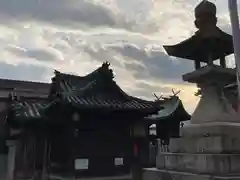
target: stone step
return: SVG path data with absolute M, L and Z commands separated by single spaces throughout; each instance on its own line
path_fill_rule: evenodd
M 235 174 L 235 175 L 222 176 L 212 175 L 197 174 L 193 173 L 184 172 L 164 170 L 155 168 L 146 168 L 148 169 L 143 169 L 143 176 L 142 180 L 240 180 L 240 175 Z
M 51 179 L 52 180 L 132 180 L 133 176 L 132 178 L 132 174 L 128 174 L 126 175 L 118 176 L 102 177 L 88 177 L 90 178 L 85 177 L 79 178 L 68 177 L 64 177 L 57 175 L 55 175 L 45 176 Z
M 188 153 L 240 153 L 240 137 L 232 136 L 224 136 L 217 135 L 208 137 L 198 136 L 193 136 L 177 138 L 171 139 L 169 147 L 169 151 L 171 152 Z
M 180 132 L 182 137 L 187 137 L 191 136 L 191 137 L 195 136 L 198 137 L 203 136 L 207 137 L 212 136 L 228 136 L 237 137 L 239 136 L 240 128 L 240 121 L 236 123 L 232 122 L 228 122 L 228 120 L 225 121 L 227 122 L 210 122 L 198 124 L 192 124 L 192 123 L 181 128 L 181 132 Z
M 200 154 L 178 153 L 159 153 L 156 159 L 156 167 L 160 169 L 172 170 L 179 171 L 188 172 L 199 173 L 214 174 L 221 175 L 226 174 L 239 173 L 240 171 L 240 154 Z

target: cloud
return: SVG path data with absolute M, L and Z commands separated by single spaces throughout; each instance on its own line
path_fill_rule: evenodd
M 136 85 L 137 88 L 132 91 L 131 93 L 135 95 L 135 96 L 139 96 L 139 97 L 151 99 L 155 98 L 153 94 L 155 93 L 156 94 L 160 96 L 161 95 L 166 95 L 170 93 L 171 92 L 171 88 L 169 87 L 164 87 L 163 83 L 162 85 L 156 84 L 151 84 L 148 82 L 144 81 L 140 80 L 142 81 L 138 81 Z
M 130 2 L 127 0 L 101 0 L 103 1 L 95 0 L 80 0 L 82 1 L 74 0 L 69 1 L 65 0 L 24 0 L 20 1 L 16 0 L 10 0 L 8 1 L 0 0 L 0 21 L 4 23 L 18 23 L 22 21 L 37 21 L 45 23 L 59 25 L 78 29 L 80 28 L 87 29 L 85 28 L 108 27 L 120 29 L 125 29 L 136 32 L 149 33 L 157 33 L 157 32 L 165 29 L 162 23 L 169 24 L 168 18 L 172 18 L 171 22 L 176 21 L 179 17 L 181 15 L 183 19 L 189 19 L 187 11 L 192 12 L 191 0 L 187 0 L 188 3 L 183 3 L 183 1 L 175 1 L 171 0 L 167 1 L 157 0 L 158 1 L 148 0 L 150 1 L 142 0 L 133 0 Z M 182 20 L 178 21 L 180 26 L 182 26 Z
M 52 70 L 45 67 L 36 66 L 32 65 L 23 64 L 15 65 L 9 64 L 2 62 L 0 62 L 0 77 L 2 78 L 11 79 L 24 80 L 35 81 L 46 82 L 52 74 Z
M 63 25 L 73 24 L 80 23 L 85 23 L 92 26 L 105 25 L 113 25 L 115 24 L 111 17 L 111 13 L 107 11 L 104 7 L 98 6 L 90 2 L 84 1 L 78 1 L 74 0 L 70 1 L 58 0 L 53 0 L 49 1 L 45 0 L 24 0 L 20 1 L 16 0 L 5 1 L 1 0 L 0 3 L 0 11 L 3 18 L 11 18 L 16 21 L 19 20 L 36 20 Z
M 171 58 L 164 53 L 162 48 L 157 51 L 153 49 L 147 50 L 144 48 L 140 48 L 135 45 L 131 44 L 121 44 L 121 46 L 116 45 L 103 49 L 100 48 L 96 50 L 93 50 L 89 48 L 84 50 L 93 58 L 101 61 L 105 59 L 106 60 L 112 58 L 111 62 L 116 63 L 116 61 L 123 67 L 127 70 L 132 72 L 135 79 L 150 79 L 158 81 L 159 79 L 163 83 L 180 83 L 182 80 L 181 75 L 185 73 L 193 70 L 193 62 L 181 59 L 175 59 Z
M 5 49 L 9 52 L 17 56 L 17 57 L 30 58 L 35 59 L 41 61 L 55 61 L 64 60 L 64 58 L 61 52 L 54 48 L 50 47 L 43 49 L 26 49 L 16 46 L 12 45 L 8 45 Z
M 197 102 L 196 98 L 193 94 L 196 89 L 195 85 L 187 84 L 182 81 L 181 75 L 190 71 L 193 69 L 193 65 L 190 61 L 173 58 L 167 56 L 162 48 L 163 44 L 175 44 L 185 39 L 193 34 L 195 30 L 193 13 L 194 7 L 200 0 L 87 0 L 16 0 L 0 1 L 0 62 L 6 70 L 0 71 L 0 76 L 18 79 L 48 81 L 53 69 L 57 69 L 64 72 L 83 75 L 92 71 L 96 68 L 104 61 L 110 61 L 114 72 L 116 81 L 124 90 L 132 95 L 150 99 L 154 99 L 151 93 L 162 94 L 170 94 L 172 88 L 182 90 L 181 96 L 187 109 L 192 112 Z M 219 26 L 223 29 L 229 31 L 230 29 L 228 15 L 226 9 L 226 2 L 217 1 L 219 20 Z
M 97 27 L 108 27 L 120 29 L 126 29 L 139 32 L 157 31 L 158 27 L 154 21 L 150 21 L 149 17 L 151 10 L 152 2 L 146 3 L 147 1 L 144 0 L 142 4 L 140 9 L 136 8 L 134 10 L 138 9 L 138 13 L 132 9 L 125 9 L 129 6 L 122 6 L 123 4 L 127 4 L 125 0 L 121 1 L 125 3 L 121 3 L 117 0 L 110 4 L 103 1 L 91 0 L 80 0 L 82 1 L 74 0 L 69 1 L 63 0 L 54 0 L 50 1 L 44 0 L 24 0 L 20 1 L 16 0 L 5 1 L 1 0 L 0 3 L 0 22 L 8 24 L 23 22 L 39 21 L 39 22 L 57 25 L 64 26 L 68 28 L 83 29 L 94 29 Z M 148 4 L 149 8 L 147 10 L 145 4 Z M 148 26 L 145 26 L 145 23 L 148 23 Z M 141 9 L 145 11 L 143 13 Z

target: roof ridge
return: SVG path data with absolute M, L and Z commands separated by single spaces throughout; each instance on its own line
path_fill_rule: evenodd
M 88 89 L 93 87 L 96 83 L 98 81 L 95 80 L 90 82 L 86 85 L 84 85 L 86 86 L 81 88 L 75 89 L 70 90 L 72 91 L 66 92 L 61 92 L 62 95 L 75 95 L 76 93 L 83 92 Z
M 45 85 L 49 85 L 50 83 L 38 81 L 28 80 L 20 80 L 8 78 L 1 78 L 0 81 L 7 81 L 12 82 L 27 83 L 36 84 Z
M 86 76 L 81 76 L 68 73 L 65 73 L 55 70 L 54 71 L 55 76 L 61 75 L 73 77 L 79 78 L 83 78 Z
M 111 74 L 113 80 L 113 74 L 112 69 L 109 69 L 110 63 L 106 61 L 107 62 L 103 62 L 102 65 L 95 70 L 89 73 L 84 76 L 75 75 L 73 74 L 63 73 L 57 70 L 54 70 L 54 72 L 55 76 L 62 75 L 71 77 L 80 78 L 87 78 L 96 74 L 97 72 L 99 75 L 103 73 L 101 72 L 109 73 L 110 76 Z

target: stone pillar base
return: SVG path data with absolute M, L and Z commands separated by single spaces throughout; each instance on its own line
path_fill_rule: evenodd
M 157 157 L 157 168 L 160 169 L 170 170 L 174 171 L 187 172 L 203 174 L 216 175 L 223 175 L 236 174 L 240 172 L 240 154 L 230 154 L 198 153 L 160 153 Z
M 219 122 L 213 123 L 207 122 L 209 123 L 197 124 L 192 124 L 183 128 L 182 137 L 180 138 L 175 138 L 171 139 L 169 147 L 169 152 L 159 152 L 156 159 L 156 169 L 144 169 L 143 174 L 143 180 L 151 179 L 152 180 L 190 180 L 235 179 L 240 179 L 240 139 L 239 135 L 240 129 L 240 123 L 231 123 Z
M 228 122 L 224 121 L 226 122 L 210 122 L 198 124 L 191 124 L 191 123 L 183 127 L 180 131 L 181 137 L 204 137 L 220 135 L 223 136 L 227 135 L 228 136 L 232 136 L 239 137 L 240 127 L 240 121 L 238 122 Z
M 181 128 L 181 138 L 171 139 L 169 149 L 170 152 L 159 152 L 156 159 L 156 169 L 143 169 L 143 180 L 211 180 L 230 179 L 240 180 L 240 139 L 239 135 L 240 131 L 240 122 L 239 115 L 225 95 L 223 89 L 225 85 L 227 85 L 231 82 L 235 81 L 236 73 L 234 69 L 228 69 L 213 65 L 212 66 L 208 66 L 187 74 L 183 75 L 183 80 L 192 83 L 197 83 L 201 89 L 202 95 L 200 101 L 193 114 L 190 122 L 191 124 Z
M 240 175 L 234 174 L 226 176 L 220 176 L 200 174 L 190 173 L 186 172 L 182 172 L 167 170 L 152 168 L 145 168 L 147 169 L 143 169 L 143 180 L 240 180 Z

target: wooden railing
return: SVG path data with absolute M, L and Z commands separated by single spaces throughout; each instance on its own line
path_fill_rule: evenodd
M 153 144 L 151 141 L 149 144 L 149 166 L 151 167 L 155 167 L 156 165 L 156 158 L 158 154 L 158 153 L 165 152 L 169 152 L 169 146 L 167 142 L 165 141 L 161 141 L 163 140 L 158 139 L 156 144 Z

